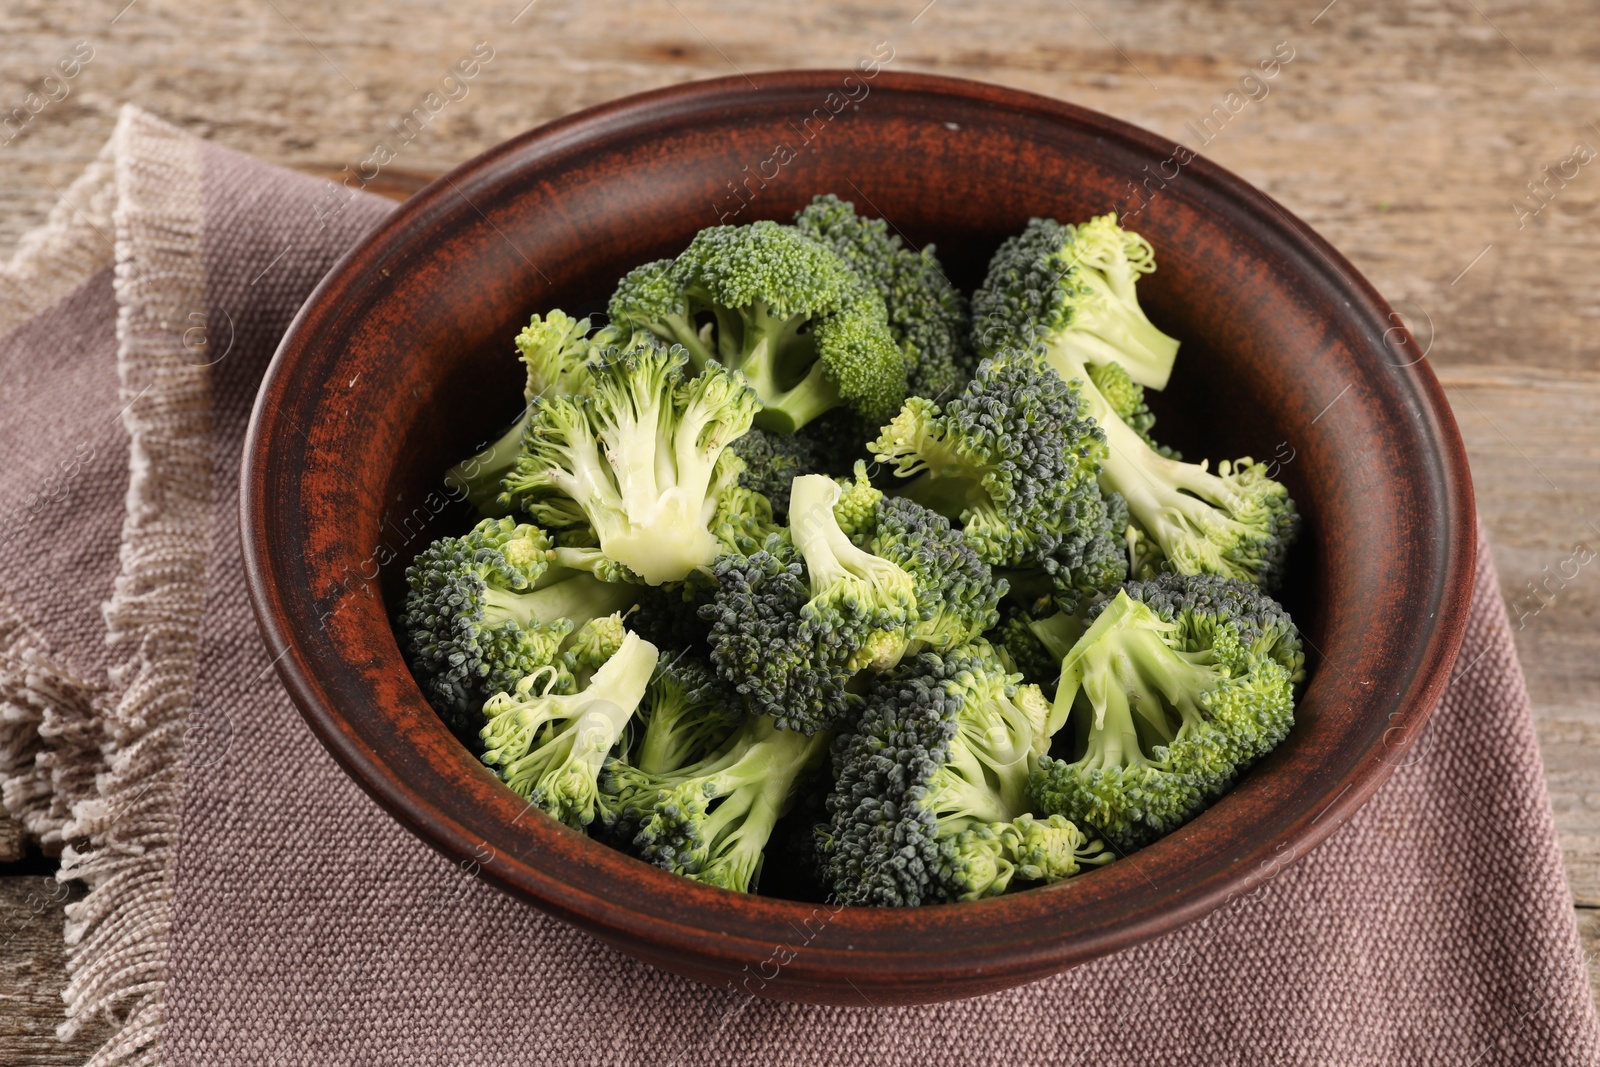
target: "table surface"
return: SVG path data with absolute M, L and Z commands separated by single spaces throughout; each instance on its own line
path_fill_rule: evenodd
M 1600 566 L 1561 582 L 1562 563 L 1600 540 L 1600 348 L 1587 338 L 1600 315 L 1594 272 L 1600 165 L 1600 24 L 1583 0 L 1429 0 L 1382 6 L 1362 0 L 1215 3 L 1018 0 L 1008 4 L 918 0 L 897 4 L 667 0 L 586 6 L 578 0 L 439 3 L 397 0 L 358 13 L 307 0 L 17 0 L 0 13 L 0 115 L 19 105 L 64 58 L 91 56 L 9 143 L 0 135 L 0 250 L 38 223 L 109 136 L 119 104 L 131 100 L 197 134 L 298 170 L 332 177 L 357 164 L 479 43 L 494 51 L 481 73 L 407 145 L 370 188 L 400 198 L 459 162 L 520 131 L 586 106 L 678 81 L 801 66 L 849 66 L 888 42 L 894 68 L 990 80 L 1070 100 L 1177 138 L 1264 189 L 1336 244 L 1406 317 L 1449 394 L 1465 439 L 1537 717 L 1546 773 L 1592 975 L 1600 982 Z M 61 909 L 38 857 L 0 869 L 0 1063 L 80 1063 L 98 1035 L 60 1046 L 49 1035 L 61 1018 Z M 1292 57 L 1269 82 L 1243 80 L 1273 51 Z M 1219 131 L 1197 130 L 1215 107 L 1237 109 Z

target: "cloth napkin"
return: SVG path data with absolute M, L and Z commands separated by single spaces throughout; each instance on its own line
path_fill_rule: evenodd
M 1023 1064 L 1597 1064 L 1600 1042 L 1526 696 L 1489 554 L 1480 540 L 1476 600 L 1455 675 L 1427 731 L 1378 794 L 1327 842 L 1251 896 L 1163 938 L 1026 987 L 964 1002 L 915 1008 L 817 1007 L 751 999 L 654 970 L 485 885 L 414 838 L 369 801 L 318 745 L 280 686 L 246 603 L 236 514 L 241 438 L 262 371 L 295 310 L 336 258 L 392 206 L 199 141 L 130 106 L 105 150 L 0 273 L 0 772 L 5 807 L 63 860 L 61 876 L 89 887 L 69 912 L 68 1032 L 102 1015 L 115 1029 L 94 1064 Z

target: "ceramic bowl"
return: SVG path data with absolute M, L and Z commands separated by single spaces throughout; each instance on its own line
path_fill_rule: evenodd
M 1473 583 L 1474 511 L 1466 458 L 1441 388 L 1397 316 L 1338 252 L 1258 189 L 1164 138 L 1070 104 L 1000 87 L 937 77 L 862 70 L 787 72 L 682 85 L 597 107 L 531 131 L 462 166 L 403 204 L 330 272 L 295 319 L 263 383 L 244 458 L 243 527 L 252 597 L 282 678 L 310 726 L 349 773 L 401 823 L 447 855 L 480 864 L 483 878 L 652 965 L 765 996 L 835 1003 L 916 1003 L 971 996 L 1029 981 L 1164 933 L 1260 886 L 1327 836 L 1377 789 L 1432 711 L 1460 645 Z M 509 342 L 534 310 L 598 311 L 626 268 L 679 251 L 697 230 L 713 223 L 781 219 L 828 190 L 885 219 L 914 246 L 933 241 L 958 285 L 976 285 L 996 244 L 1037 215 L 1077 221 L 1113 209 L 1154 244 L 1160 268 L 1139 286 L 1152 320 L 1184 343 L 1169 389 L 1153 398 L 1164 439 L 1192 457 L 1249 455 L 1274 461 L 1305 517 L 1283 596 L 1307 636 L 1311 667 L 1291 737 L 1208 811 L 1143 851 L 1067 882 L 974 903 L 906 909 L 855 908 L 727 892 L 668 874 L 529 811 L 452 737 L 415 686 L 390 628 L 406 564 L 427 541 L 468 521 L 440 487 L 442 472 L 520 408 L 520 380 Z

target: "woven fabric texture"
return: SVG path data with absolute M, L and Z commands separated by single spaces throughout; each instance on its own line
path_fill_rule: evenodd
M 1455 676 L 1424 735 L 1374 798 L 1331 839 L 1251 896 L 1166 937 L 1041 982 L 976 1000 L 919 1008 L 820 1008 L 750 999 L 652 970 L 479 882 L 402 830 L 348 779 L 314 740 L 278 683 L 245 598 L 236 505 L 241 440 L 257 383 L 288 321 L 325 270 L 391 206 L 188 139 L 131 108 L 90 190 L 116 219 L 117 285 L 86 245 L 71 245 L 52 285 L 0 287 L 1 441 L 45 462 L 58 441 L 92 436 L 99 459 L 74 478 L 71 498 L 30 518 L 29 535 L 0 542 L 0 767 L 6 802 L 48 828 L 54 780 L 93 794 L 76 802 L 85 855 L 115 856 L 130 827 L 160 829 L 156 861 L 111 865 L 143 880 L 130 890 L 102 877 L 74 922 L 106 939 L 74 955 L 75 1012 L 108 1011 L 126 1023 L 98 1062 L 160 1064 L 863 1064 L 1600 1064 L 1600 1043 L 1525 690 L 1487 547 L 1480 539 L 1476 600 Z M 82 603 L 111 599 L 110 629 L 145 640 L 145 660 L 102 647 L 109 621 L 54 618 L 50 579 L 55 573 Z M 0 465 L 0 502 L 34 491 L 39 464 Z M 177 256 L 180 279 L 142 288 L 134 272 L 149 255 Z M 131 587 L 169 598 L 155 619 L 129 614 Z M 163 529 L 164 567 L 143 561 L 140 537 Z M 149 784 L 144 807 L 107 807 L 108 795 Z M 175 166 L 159 204 L 137 178 Z M 28 248 L 68 246 L 68 219 Z M 50 367 L 14 384 L 8 367 Z M 176 210 L 185 225 L 140 228 Z M 73 531 L 84 540 L 69 559 L 59 541 Z M 141 744 L 160 760 L 129 757 Z

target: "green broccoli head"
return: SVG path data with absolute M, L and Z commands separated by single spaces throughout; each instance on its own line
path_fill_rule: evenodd
M 1086 354 L 1083 345 L 1046 342 L 1046 361 L 1077 395 L 1082 409 L 1106 438 L 1098 479 L 1104 491 L 1122 496 L 1134 528 L 1127 538 L 1136 577 L 1148 577 L 1163 570 L 1241 578 L 1273 590 L 1281 579 L 1287 552 L 1299 529 L 1299 517 L 1285 487 L 1268 476 L 1264 467 L 1247 458 L 1219 463 L 1214 473 L 1204 464 L 1185 463 L 1155 446 L 1137 429 L 1119 418 L 1118 403 L 1126 411 L 1129 398 L 1119 386 L 1120 376 L 1101 373 L 1101 380 L 1111 383 L 1117 403 L 1099 390 L 1091 363 L 1111 356 Z M 1057 310 L 1036 288 L 1061 269 L 1048 250 L 1060 237 L 1061 226 L 1036 220 L 1022 237 L 1012 239 L 997 253 L 985 284 L 973 298 L 979 338 L 1041 337 L 1049 335 Z M 1140 380 L 1131 362 L 1121 361 L 1134 382 Z
M 833 250 L 792 228 L 764 220 L 747 226 L 718 226 L 701 231 L 677 259 L 644 265 L 624 277 L 610 303 L 610 318 L 621 328 L 645 329 L 684 347 L 697 369 L 715 361 L 742 374 L 763 402 L 756 424 L 765 429 L 788 434 L 843 403 L 874 419 L 887 417 L 905 396 L 907 361 L 891 336 L 884 302 Z
M 738 892 L 754 890 L 762 869 L 763 853 L 774 826 L 793 802 L 795 784 L 824 759 L 831 736 L 824 732 L 809 736 L 780 728 L 769 716 L 747 717 L 719 747 L 702 761 L 665 774 L 652 774 L 639 767 L 613 760 L 607 772 L 606 790 L 617 813 L 617 825 L 633 830 L 632 845 L 643 859 L 681 875 Z
M 591 366 L 590 393 L 571 397 L 541 397 L 536 403 L 516 468 L 504 481 L 506 503 L 519 507 L 545 526 L 591 528 L 599 551 L 652 585 L 683 579 L 692 569 L 710 564 L 723 548 L 715 531 L 729 515 L 723 499 L 736 486 L 741 462 L 725 446 L 747 430 L 760 402 L 739 376 L 711 363 L 694 379 L 685 378 L 686 352 L 678 347 L 618 352 Z
M 587 620 L 572 633 L 565 643 L 561 655 L 560 664 L 573 679 L 577 689 L 587 685 L 595 672 L 615 655 L 628 635 L 622 610 L 611 614 Z
M 903 247 L 901 237 L 889 234 L 886 221 L 858 216 L 853 204 L 830 194 L 817 197 L 796 215 L 795 228 L 835 250 L 884 299 L 891 333 L 896 343 L 909 351 L 912 360 L 907 384 L 911 395 L 942 399 L 955 394 L 971 375 L 975 361 L 968 343 L 969 322 L 965 300 L 947 278 L 930 244 L 917 252 Z
M 1048 707 L 1039 691 L 1006 671 L 986 645 L 978 643 L 943 656 L 925 653 L 878 680 L 867 695 L 858 725 L 833 743 L 835 786 L 827 801 L 831 822 L 820 843 L 828 880 L 837 899 L 849 904 L 904 905 L 975 899 L 1004 891 L 1024 864 L 1044 882 L 1076 872 L 1076 862 L 1092 860 L 1100 848 L 1075 833 L 1044 833 L 1026 818 L 1028 775 L 1044 730 Z
M 897 476 L 914 479 L 902 493 L 961 523 L 963 533 L 985 562 L 1006 570 L 1014 587 L 1030 572 L 1037 572 L 1050 591 L 1065 600 L 1087 597 L 1126 578 L 1125 554 L 1095 477 L 1106 448 L 1102 432 L 1080 410 L 1076 393 L 1047 365 L 1041 352 L 1005 349 L 984 361 L 961 394 L 941 407 L 923 398 L 911 398 L 870 447 L 881 462 L 893 464 Z
M 1214 577 L 1167 574 L 1149 582 L 1131 582 L 1113 598 L 1095 608 L 1089 628 L 1065 656 L 1050 725 L 1072 725 L 1068 757 L 1042 759 L 1029 785 L 1038 812 L 1062 815 L 1096 830 L 1122 851 L 1137 848 L 1183 824 L 1228 788 L 1239 774 L 1281 742 L 1293 723 L 1295 681 L 1304 673 L 1299 635 L 1280 606 L 1248 583 Z
M 1008 589 L 1004 579 L 997 579 L 969 542 L 941 515 L 909 499 L 882 498 L 874 518 L 871 537 L 864 547 L 872 554 L 897 565 L 913 577 L 918 617 L 908 628 L 913 651 L 944 652 L 967 644 L 998 623 L 998 603 Z
M 1155 270 L 1153 250 L 1141 236 L 1121 229 L 1113 212 L 1077 226 L 1063 225 L 1051 219 L 1031 219 L 1023 233 L 1007 239 L 996 252 L 983 287 L 972 298 L 974 333 L 981 353 L 1012 347 L 1045 346 L 1052 356 L 1066 356 L 1081 364 L 1119 363 L 1135 383 L 1158 389 L 1166 387 L 1179 343 L 1154 327 L 1140 307 L 1134 288 L 1139 277 Z
M 398 623 L 415 675 L 433 707 L 457 729 L 471 726 L 489 695 L 512 689 L 521 678 L 557 661 L 559 651 L 571 631 L 592 618 L 628 607 L 635 595 L 628 587 L 612 585 L 550 564 L 554 553 L 550 538 L 538 528 L 505 518 L 484 520 L 464 536 L 440 538 L 421 552 L 407 572 L 408 593 Z
M 629 333 L 612 326 L 591 332 L 590 319 L 574 319 L 558 309 L 543 316 L 535 314 L 516 339 L 516 346 L 525 368 L 524 409 L 510 429 L 487 448 L 449 469 L 444 480 L 452 491 L 463 495 L 480 513 L 498 517 L 507 513 L 500 499 L 503 478 L 514 469 L 533 404 L 538 397 L 573 395 L 587 391 L 590 381 L 587 364 L 610 348 L 654 347 L 659 343 L 648 332 Z
M 834 517 L 842 532 L 857 544 L 865 544 L 875 534 L 880 509 L 886 495 L 871 483 L 864 460 L 855 462 L 852 479 L 839 479 L 840 496 L 833 506 Z
M 584 689 L 567 694 L 554 691 L 554 668 L 529 674 L 518 683 L 514 693 L 499 693 L 486 702 L 482 759 L 510 789 L 561 821 L 580 830 L 593 821 L 600 804 L 599 778 L 608 755 L 618 744 L 645 695 L 659 657 L 656 646 L 628 633 L 613 655 L 595 670 Z
M 775 535 L 762 550 L 750 556 L 728 555 L 718 559 L 712 570 L 718 589 L 699 614 L 709 625 L 707 643 L 719 674 L 752 714 L 769 714 L 783 727 L 809 734 L 838 724 L 858 702 L 847 688 L 853 676 L 864 669 L 887 670 L 905 653 L 920 616 L 916 601 L 916 579 L 898 564 L 857 547 L 841 530 L 832 506 L 840 498 L 840 485 L 824 475 L 807 475 L 793 482 L 788 540 Z
M 711 665 L 690 651 L 683 651 L 663 660 L 650 686 L 639 717 L 645 726 L 630 763 L 644 775 L 666 775 L 710 757 L 745 718 L 721 686 Z

